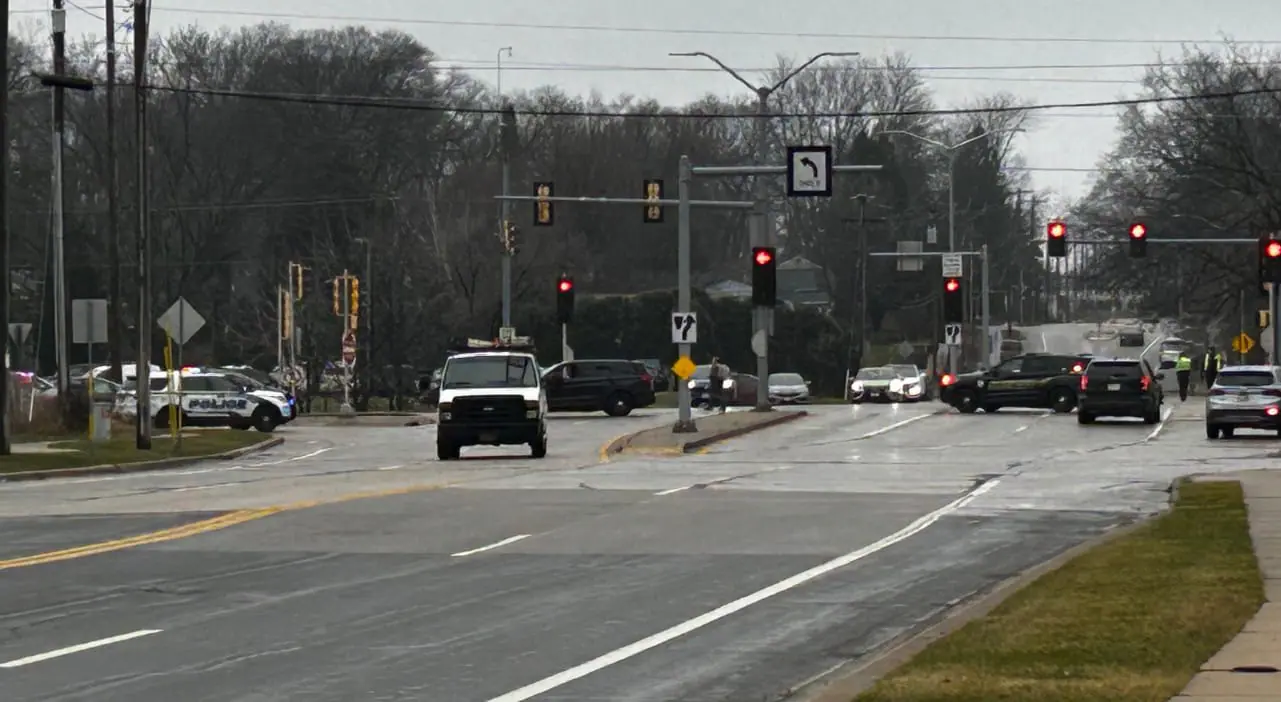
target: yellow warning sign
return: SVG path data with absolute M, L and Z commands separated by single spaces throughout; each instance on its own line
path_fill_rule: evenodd
M 1254 340 L 1244 331 L 1233 339 L 1232 348 L 1239 353 L 1249 353 L 1255 344 Z
M 683 380 L 688 379 L 696 369 L 696 366 L 688 356 L 682 356 L 672 365 L 672 370 L 675 375 Z

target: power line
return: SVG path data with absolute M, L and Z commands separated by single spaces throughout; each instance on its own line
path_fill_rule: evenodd
M 1279 94 L 1281 88 L 1267 87 L 1247 90 L 1113 100 L 1038 104 L 1022 106 L 979 107 L 890 111 L 864 111 L 805 113 L 770 113 L 770 118 L 813 118 L 817 119 L 979 115 L 1021 112 L 1037 112 L 1056 109 L 1080 109 L 1153 105 Z M 503 111 L 499 108 L 432 104 L 415 98 L 398 98 L 252 92 L 235 90 L 162 86 L 147 86 L 151 90 L 171 93 L 249 99 L 296 104 L 377 108 L 405 111 L 428 112 L 449 112 L 457 114 L 496 115 Z M 516 108 L 516 113 L 528 116 L 548 117 L 655 119 L 743 119 L 755 116 L 746 113 L 634 112 L 575 110 L 552 110 Z
M 995 64 L 906 66 L 902 67 L 872 63 L 859 63 L 846 61 L 814 65 L 807 70 L 811 72 L 884 72 L 904 70 L 938 72 L 961 71 L 1099 70 L 1142 69 L 1177 66 L 1181 64 L 1154 62 L 1135 63 L 1061 64 Z M 724 73 L 719 67 L 688 66 L 662 66 L 529 61 L 511 62 L 502 63 L 502 70 L 556 71 L 645 72 L 704 73 Z M 450 58 L 436 57 L 435 61 L 439 64 L 466 70 L 496 70 L 497 66 L 493 60 L 480 58 Z M 1281 60 L 1247 61 L 1233 60 L 1233 66 L 1270 66 L 1281 65 Z M 738 72 L 769 72 L 778 70 L 777 66 L 768 67 L 736 68 Z
M 762 31 L 691 28 L 631 27 L 599 25 L 422 19 L 405 17 L 317 14 L 198 8 L 166 5 L 154 7 L 158 11 L 192 14 L 355 23 L 384 23 L 388 24 L 486 28 L 678 35 L 820 39 L 884 40 L 909 41 L 1089 44 L 1118 44 L 1159 46 L 1226 43 L 1224 39 L 1172 39 L 1077 37 L 1048 36 L 1029 37 L 969 35 L 907 35 L 860 33 Z M 1238 44 L 1281 45 L 1281 40 L 1239 41 Z

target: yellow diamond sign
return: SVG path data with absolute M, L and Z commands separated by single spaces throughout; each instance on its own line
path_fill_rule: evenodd
M 683 380 L 689 378 L 695 370 L 696 366 L 688 356 L 682 356 L 672 365 L 672 370 L 675 375 Z
M 1246 354 L 1254 347 L 1255 343 L 1253 339 L 1249 335 L 1243 332 L 1233 339 L 1232 346 L 1234 350 L 1242 354 Z

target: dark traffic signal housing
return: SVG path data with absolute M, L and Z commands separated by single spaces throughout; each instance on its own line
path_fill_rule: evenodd
M 575 293 L 573 277 L 563 274 L 558 278 L 556 292 L 557 290 L 557 319 L 559 324 L 567 324 L 571 322 L 574 309 L 574 297 Z
M 964 319 L 964 286 L 961 278 L 944 278 L 943 283 L 943 315 L 945 323 L 962 323 Z
M 1259 274 L 1261 283 L 1281 284 L 1281 239 L 1274 235 L 1269 235 L 1260 238 L 1259 245 Z
M 1051 257 L 1066 257 L 1066 238 L 1067 230 L 1065 222 L 1055 220 L 1047 223 L 1047 255 Z
M 1145 225 L 1141 223 L 1135 223 L 1130 226 L 1128 231 L 1129 239 L 1129 252 L 1131 257 L 1136 258 L 1141 258 L 1146 256 L 1147 248 L 1147 230 Z
M 774 247 L 752 247 L 752 299 L 753 305 L 763 307 L 774 307 L 777 302 L 776 273 L 776 253 Z

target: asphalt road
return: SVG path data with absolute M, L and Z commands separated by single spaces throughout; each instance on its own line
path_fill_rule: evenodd
M 1155 428 L 1134 421 L 1078 426 L 1074 417 L 1034 412 L 958 415 L 933 404 L 815 407 L 813 416 L 720 445 L 704 454 L 670 458 L 623 457 L 601 464 L 596 450 L 615 434 L 663 422 L 663 411 L 624 422 L 578 418 L 556 420 L 549 459 L 482 458 L 443 465 L 429 458 L 430 427 L 299 434 L 286 451 L 249 464 L 83 482 L 0 485 L 0 510 L 30 547 L 51 548 L 86 536 L 86 523 L 108 538 L 143 526 L 138 517 L 180 519 L 174 512 L 208 512 L 465 481 L 452 487 L 300 508 L 191 538 L 0 572 L 0 686 L 7 700 L 155 701 L 420 700 L 450 702 L 763 701 L 913 629 L 976 592 L 1100 532 L 1163 506 L 1169 480 L 1183 473 L 1246 469 L 1278 449 L 1275 439 L 1207 442 L 1193 404 L 1180 406 Z

